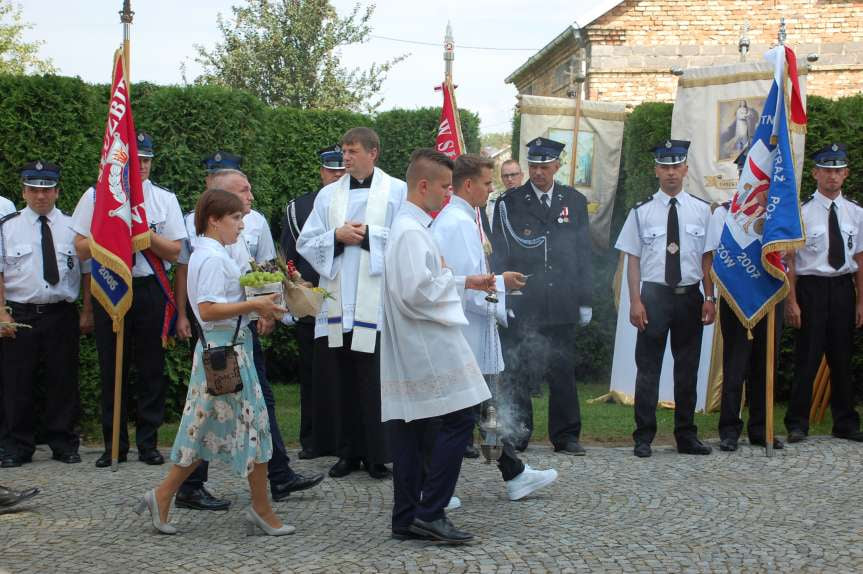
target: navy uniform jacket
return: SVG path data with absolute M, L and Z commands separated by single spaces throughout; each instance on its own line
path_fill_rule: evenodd
M 313 208 L 315 199 L 319 190 L 301 195 L 290 202 L 287 207 L 285 216 L 282 222 L 282 231 L 280 239 L 280 244 L 286 261 L 293 260 L 297 269 L 304 279 L 317 286 L 319 282 L 319 275 L 314 269 L 297 251 L 297 239 L 303 227 Z M 306 317 L 299 320 L 299 322 L 309 322 L 314 324 L 314 317 Z
M 573 188 L 554 182 L 550 207 L 546 213 L 529 182 L 507 192 L 497 200 L 494 212 L 491 239 L 493 248 L 492 267 L 495 272 L 516 271 L 531 275 L 522 291 L 522 296 L 507 297 L 507 302 L 514 312 L 516 321 L 542 325 L 577 324 L 579 320 L 579 306 L 592 306 L 592 269 L 591 246 L 586 198 Z M 544 236 L 545 243 L 532 248 L 525 247 L 525 243 L 540 243 Z

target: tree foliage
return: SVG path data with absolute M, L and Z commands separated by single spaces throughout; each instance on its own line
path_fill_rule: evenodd
M 0 73 L 20 74 L 33 73 L 55 73 L 56 69 L 49 59 L 40 59 L 38 55 L 39 48 L 42 42 L 25 42 L 22 37 L 24 30 L 30 29 L 34 26 L 23 21 L 20 5 L 14 4 L 9 0 L 0 0 Z
M 227 21 L 219 14 L 218 26 L 224 38 L 211 52 L 198 45 L 196 61 L 204 66 L 204 72 L 195 83 L 212 83 L 249 90 L 270 106 L 286 106 L 308 109 L 338 109 L 365 112 L 374 111 L 381 103 L 378 93 L 391 67 L 404 58 L 399 57 L 381 64 L 371 63 L 367 69 L 348 69 L 341 65 L 340 48 L 364 42 L 370 32 L 369 21 L 374 9 L 374 4 L 362 9 L 358 3 L 347 17 L 341 18 L 328 0 L 249 0 L 245 6 L 232 6 L 233 18 Z

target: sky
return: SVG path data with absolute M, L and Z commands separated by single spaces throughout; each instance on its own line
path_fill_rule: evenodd
M 509 132 L 516 90 L 503 80 L 540 49 L 562 32 L 592 0 L 544 0 L 540 10 L 536 3 L 523 0 L 435 0 L 430 2 L 409 0 L 378 0 L 370 23 L 374 37 L 368 42 L 342 48 L 342 63 L 349 67 L 365 67 L 371 62 L 383 62 L 402 54 L 410 54 L 390 72 L 382 88 L 383 103 L 379 110 L 441 106 L 441 95 L 432 88 L 443 80 L 444 70 L 442 47 L 447 22 L 451 21 L 456 46 L 454 72 L 459 107 L 479 113 L 482 133 Z M 216 23 L 218 12 L 229 18 L 232 5 L 243 0 L 131 0 L 135 15 L 132 30 L 132 81 L 147 81 L 162 85 L 183 83 L 181 64 L 185 64 L 189 82 L 201 72 L 200 66 L 194 60 L 196 43 L 210 49 L 221 39 Z M 22 6 L 24 19 L 35 26 L 24 33 L 26 41 L 41 41 L 40 56 L 51 59 L 62 75 L 77 76 L 90 83 L 108 83 L 113 50 L 122 42 L 122 29 L 118 14 L 122 0 L 15 0 Z M 347 15 L 357 2 L 348 0 L 331 0 L 340 15 Z M 389 40 L 382 37 L 433 44 L 427 45 Z M 496 48 L 481 50 L 468 47 Z

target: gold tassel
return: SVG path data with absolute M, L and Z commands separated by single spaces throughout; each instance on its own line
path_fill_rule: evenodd
M 750 342 L 751 341 L 754 339 L 751 329 L 747 329 L 747 338 Z

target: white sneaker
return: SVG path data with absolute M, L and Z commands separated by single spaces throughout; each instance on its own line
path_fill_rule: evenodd
M 462 504 L 461 500 L 456 496 L 452 496 L 444 510 L 452 510 L 456 509 L 461 508 Z
M 514 478 L 505 483 L 509 499 L 513 501 L 521 499 L 542 488 L 551 484 L 557 479 L 558 475 L 557 471 L 553 469 L 543 470 L 536 470 L 525 464 L 524 471 Z

